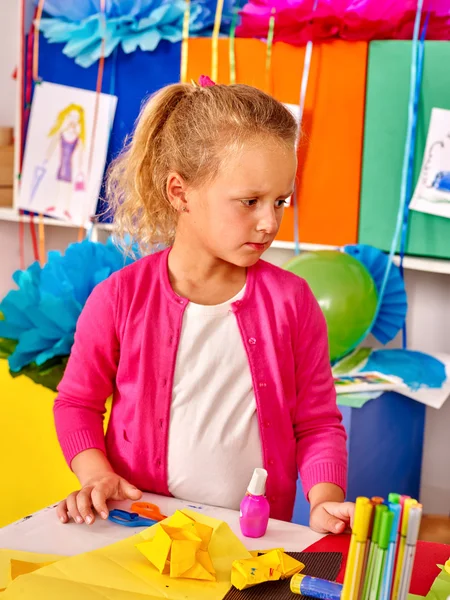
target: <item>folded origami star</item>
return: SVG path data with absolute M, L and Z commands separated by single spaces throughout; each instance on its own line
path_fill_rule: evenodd
M 213 529 L 196 521 L 178 510 L 170 519 L 156 526 L 157 530 L 153 540 L 140 543 L 135 546 L 156 568 L 162 574 L 166 574 L 174 578 L 185 578 L 212 581 L 216 581 L 216 573 L 208 551 Z
M 237 589 L 242 590 L 267 581 L 276 581 L 280 579 L 286 579 L 303 570 L 305 565 L 285 553 L 283 549 L 274 549 L 251 558 L 233 561 L 231 577 L 231 582 Z

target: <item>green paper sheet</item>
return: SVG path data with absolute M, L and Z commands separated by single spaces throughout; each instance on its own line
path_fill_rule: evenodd
M 384 392 L 368 392 L 366 393 L 360 393 L 338 394 L 337 397 L 337 402 L 338 406 L 347 406 L 353 408 L 361 408 L 369 401 L 375 399 L 380 396 Z
M 350 354 L 333 365 L 332 370 L 333 374 L 335 377 L 347 375 L 354 371 L 358 371 L 362 369 L 364 365 L 373 351 L 372 348 L 363 347 L 355 350 Z
M 360 213 L 359 232 L 359 243 L 369 244 L 386 251 L 390 249 L 395 228 L 400 197 L 401 174 L 407 125 L 411 53 L 411 41 L 375 41 L 370 43 L 369 51 Z M 429 41 L 425 43 L 424 69 L 418 115 L 414 186 L 419 176 L 432 108 L 436 107 L 450 109 L 450 42 Z M 410 215 L 407 254 L 450 259 L 450 219 L 411 211 Z
M 450 595 L 450 574 L 441 566 L 439 567 L 443 570 L 441 572 L 435 580 L 429 592 L 426 597 L 426 600 L 446 600 Z

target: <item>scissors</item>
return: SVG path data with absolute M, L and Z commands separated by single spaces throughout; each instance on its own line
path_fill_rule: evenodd
M 112 509 L 109 514 L 108 519 L 113 522 L 127 527 L 149 527 L 156 524 L 158 521 L 146 518 L 145 518 L 135 512 L 129 512 L 124 510 L 116 509 Z
M 145 502 L 134 502 L 131 506 L 131 510 L 136 513 L 144 517 L 147 517 L 158 522 L 168 518 L 161 513 L 159 508 L 157 505 Z

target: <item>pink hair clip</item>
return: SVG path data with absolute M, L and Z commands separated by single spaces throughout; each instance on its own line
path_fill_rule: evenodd
M 214 86 L 215 84 L 210 78 L 209 76 L 205 75 L 201 75 L 199 78 L 199 84 L 202 88 Z

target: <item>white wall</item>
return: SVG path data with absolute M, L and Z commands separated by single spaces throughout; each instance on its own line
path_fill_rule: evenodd
M 0 126 L 13 126 L 15 115 L 15 105 L 14 98 L 16 86 L 12 76 L 17 64 L 19 36 L 18 35 L 18 14 L 19 0 L 0 0 L 0 12 L 2 24 L 2 29 L 0 39 Z
M 427 352 L 441 352 L 450 353 L 450 275 L 443 275 L 413 271 L 406 271 L 406 282 L 409 302 L 408 331 L 410 347 Z M 438 411 L 427 408 L 427 416 L 422 481 L 422 500 L 428 513 L 448 514 L 450 510 L 450 470 L 447 459 L 450 449 L 450 400 Z M 3 25 L 0 43 L 0 125 L 12 125 L 14 121 L 15 105 L 15 85 L 11 78 L 16 62 L 16 49 L 18 41 L 17 18 L 19 0 L 0 0 L 0 10 Z M 0 221 L 0 298 L 12 287 L 11 275 L 19 266 L 19 228 L 17 223 L 5 222 Z M 62 250 L 70 243 L 76 241 L 77 233 L 75 229 L 47 226 L 46 231 L 47 249 L 57 249 Z M 294 254 L 290 251 L 272 249 L 266 253 L 266 259 L 281 265 Z M 27 265 L 32 259 L 29 226 L 25 226 Z

